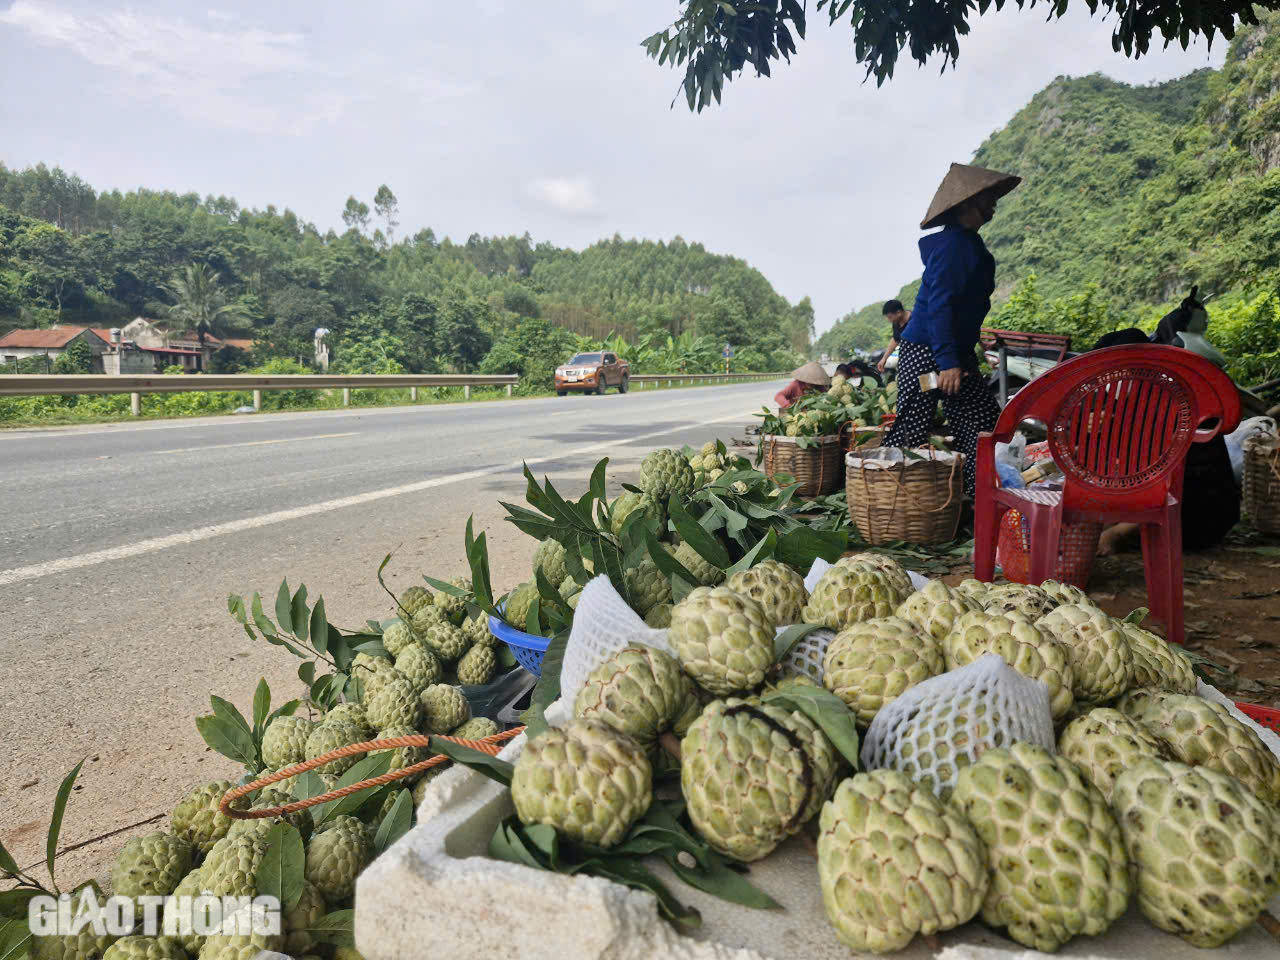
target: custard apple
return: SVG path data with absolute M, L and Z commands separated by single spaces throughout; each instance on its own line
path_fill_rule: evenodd
M 304 761 L 306 740 L 317 724 L 305 717 L 293 716 L 279 716 L 268 725 L 263 735 L 261 752 L 263 761 L 270 770 L 275 771 Z
M 988 591 L 984 603 L 984 608 L 989 612 L 1000 614 L 1010 614 L 1022 617 L 1033 623 L 1057 607 L 1059 603 L 1040 588 L 1032 585 L 1016 583 L 1004 583 L 992 586 Z
M 1131 692 L 1116 704 L 1121 712 L 1147 729 L 1166 744 L 1174 760 L 1193 766 L 1201 766 L 1233 776 L 1266 803 L 1280 806 L 1280 762 L 1251 727 L 1231 715 L 1227 709 L 1219 704 L 1199 697 L 1145 690 Z
M 319 724 L 308 738 L 305 751 L 306 760 L 310 761 L 334 750 L 370 739 L 370 731 L 366 728 L 340 720 Z M 315 773 L 326 773 L 339 776 L 361 759 L 361 754 L 355 753 L 351 755 L 335 758 L 313 769 Z
M 1122 771 L 1132 768 L 1142 758 L 1166 759 L 1169 755 L 1165 744 L 1145 728 L 1112 708 L 1096 708 L 1070 722 L 1059 736 L 1058 751 L 1064 757 L 1074 762 L 1110 803 L 1114 781 Z
M 432 625 L 424 636 L 425 642 L 444 664 L 452 663 L 458 660 L 468 648 L 468 641 L 460 628 L 448 622 Z
M 956 592 L 984 606 L 987 597 L 993 584 L 970 578 L 963 580 L 955 587 Z
M 327 724 L 331 725 L 341 723 L 353 725 L 364 731 L 371 733 L 373 729 L 369 723 L 365 706 L 359 703 L 349 702 L 344 702 L 331 707 L 321 718 L 321 724 Z M 389 666 L 391 661 L 386 661 L 381 658 L 370 658 L 384 662 Z M 353 663 L 358 660 L 365 654 L 358 654 Z
M 726 585 L 733 592 L 750 597 L 760 605 L 768 621 L 775 629 L 801 622 L 802 611 L 809 598 L 803 578 L 793 569 L 780 561 L 770 558 L 758 563 L 749 569 L 741 571 L 730 577 Z
M 462 625 L 463 634 L 469 643 L 493 647 L 497 641 L 490 631 L 488 615 L 482 612 L 465 619 Z M 576 590 L 577 586 L 571 578 L 567 578 L 561 585 L 562 597 L 565 584 L 568 584 Z
M 671 616 L 674 605 L 669 603 L 660 603 L 650 608 L 643 618 L 646 625 L 654 629 L 667 629 L 671 623 Z
M 504 620 L 509 624 L 517 629 L 522 631 L 526 629 L 528 614 L 535 598 L 539 596 L 537 585 L 528 581 L 517 586 L 508 596 L 504 611 Z
M 255 960 L 264 951 L 280 951 L 284 945 L 284 935 L 259 932 L 270 928 L 272 921 L 262 905 L 252 904 L 223 920 L 223 932 L 209 935 L 200 950 L 199 960 Z
M 102 953 L 102 960 L 187 960 L 187 955 L 178 941 L 172 937 L 126 936 L 116 941 Z
M 264 835 L 245 833 L 237 836 L 224 838 L 215 845 L 201 867 L 203 889 L 217 896 L 252 896 L 256 891 L 257 873 L 268 848 Z
M 1067 652 L 1073 675 L 1073 697 L 1083 709 L 1115 699 L 1129 688 L 1134 673 L 1130 647 L 1119 622 L 1091 605 L 1063 604 L 1037 621 L 1037 625 L 1060 641 Z
M 527 742 L 514 765 L 510 791 L 518 817 L 525 825 L 542 823 L 573 840 L 606 848 L 619 844 L 636 820 L 645 814 L 652 800 L 652 769 L 644 748 L 601 722 L 577 718 L 562 728 L 551 728 Z
M 973 662 L 986 653 L 996 653 L 1018 672 L 1044 683 L 1048 689 L 1051 713 L 1055 720 L 1065 715 L 1072 706 L 1074 676 L 1064 646 L 1042 629 L 1021 618 L 1012 618 L 988 611 L 962 614 L 950 633 L 944 638 L 942 645 L 947 671 Z
M 625 520 L 637 509 L 657 523 L 659 531 L 665 530 L 667 522 L 666 508 L 663 502 L 644 494 L 629 492 L 624 492 L 611 503 L 609 511 L 610 530 L 615 537 L 620 536 Z
M 373 697 L 366 701 L 367 716 L 371 725 L 377 730 L 399 727 L 415 728 L 422 722 L 422 707 L 419 697 L 420 690 L 408 679 L 400 675 L 389 680 L 381 686 Z
M 394 658 L 416 642 L 416 636 L 409 624 L 401 620 L 397 620 L 384 628 L 382 635 L 382 645 Z
M 388 772 L 394 772 L 416 764 L 433 756 L 432 751 L 425 747 L 409 746 L 401 746 L 390 751 L 392 757 L 391 764 Z M 377 739 L 391 739 L 418 735 L 418 730 L 412 727 L 405 726 L 388 728 L 378 732 Z M 423 774 L 420 773 L 395 782 L 408 786 L 413 784 Z
M 827 916 L 839 940 L 856 951 L 889 952 L 905 948 L 917 934 L 929 935 L 964 924 L 979 911 L 990 882 L 985 847 L 968 820 L 896 771 L 878 770 L 857 774 L 841 783 L 833 799 L 823 806 L 817 844 L 819 877 Z
M 211 850 L 216 842 L 226 836 L 231 824 L 231 819 L 220 812 L 219 807 L 222 797 L 234 787 L 229 781 L 220 780 L 195 788 L 178 803 L 171 815 L 171 825 L 174 834 L 187 840 L 198 854 L 204 854 Z M 232 802 L 231 809 L 246 810 L 251 802 L 246 796 Z
M 699 585 L 714 586 L 724 580 L 725 574 L 723 570 L 706 560 L 687 542 L 683 542 L 677 547 L 673 558 L 683 565 L 686 570 L 693 574 Z
M 1280 817 L 1233 777 L 1202 767 L 1192 767 L 1173 761 L 1142 759 L 1116 777 L 1111 800 L 1137 877 L 1138 906 L 1157 928 L 1177 935 L 1198 948 L 1219 947 L 1255 921 L 1264 910 L 1280 879 Z
M 1133 662 L 1133 686 L 1149 688 L 1184 694 L 1196 694 L 1197 682 L 1189 659 L 1164 639 L 1134 624 L 1122 623 L 1121 627 L 1129 644 Z
M 713 702 L 703 710 L 681 743 L 681 783 L 690 819 L 702 838 L 716 851 L 743 862 L 758 860 L 769 854 L 784 838 L 801 830 L 816 795 L 831 785 L 818 783 L 818 769 L 803 740 L 794 730 L 794 716 L 780 707 L 734 700 Z
M 423 638 L 431 626 L 448 621 L 444 609 L 434 603 L 425 605 L 414 614 L 410 622 L 411 629 L 416 637 Z
M 624 571 L 625 583 L 631 598 L 633 609 L 643 617 L 657 604 L 673 602 L 670 580 L 658 568 L 650 556 L 645 555 L 638 566 L 629 568 Z
M 960 615 L 982 609 L 980 604 L 946 585 L 941 581 L 930 581 L 925 587 L 907 597 L 895 612 L 895 616 L 913 624 L 921 631 L 940 641 L 949 633 Z
M 685 496 L 694 490 L 694 476 L 688 462 L 678 450 L 670 449 L 658 449 L 648 454 L 641 462 L 639 484 L 644 493 L 664 503 L 671 496 Z
M 1040 589 L 1053 601 L 1059 604 L 1066 604 L 1096 606 L 1084 590 L 1074 585 L 1053 580 L 1046 580 L 1040 585 Z
M 862 725 L 869 724 L 880 709 L 912 686 L 944 671 L 944 658 L 940 644 L 908 621 L 894 617 L 871 619 L 841 631 L 830 642 L 825 653 L 823 682 L 826 689 L 844 701 Z
M 404 678 L 388 659 L 379 657 L 369 657 L 365 662 L 358 662 L 364 654 L 357 654 L 351 665 L 351 676 L 361 681 L 361 698 L 363 703 L 367 704 L 385 682 L 394 677 Z
M 908 573 L 898 562 L 888 555 L 871 552 L 862 552 L 842 558 L 836 564 L 842 566 L 852 566 L 858 564 L 868 564 L 881 572 L 894 590 L 904 599 L 916 590 Z
M 78 934 L 38 936 L 32 938 L 30 945 L 31 954 L 35 960 L 98 960 L 117 939 L 111 934 L 95 935 L 91 924 L 83 927 Z
M 498 734 L 501 729 L 497 722 L 487 717 L 474 717 L 460 725 L 450 732 L 450 736 L 462 739 L 479 740 Z
M 296 828 L 305 840 L 311 833 L 313 821 L 308 808 L 291 813 L 263 818 L 235 820 L 228 831 L 227 838 L 233 838 L 243 833 L 258 832 L 264 837 L 276 823 L 287 822 Z M 281 807 L 294 802 L 295 798 L 291 794 L 291 788 L 283 788 L 280 781 L 262 789 L 249 809 L 255 811 Z
M 421 701 L 423 708 L 423 731 L 430 734 L 446 734 L 470 718 L 470 708 L 466 699 L 456 686 L 444 684 L 437 684 L 429 687 L 421 693 Z
M 1103 796 L 1071 762 L 1027 741 L 986 751 L 975 764 L 960 771 L 950 802 L 975 828 L 985 845 L 992 881 L 982 905 L 982 919 L 991 926 L 1005 927 L 1011 939 L 1035 949 L 1050 953 L 1078 934 L 1100 935 L 1126 911 L 1132 886 L 1122 834 Z
M 733 592 L 726 587 L 699 587 L 690 592 L 684 600 L 674 606 L 667 638 L 685 672 L 707 691 L 719 695 L 748 690 L 760 684 L 774 660 L 774 631 L 759 604 L 750 598 Z
M 455 623 L 460 623 L 463 616 L 465 616 L 467 597 L 458 597 L 441 591 L 434 594 L 433 599 L 434 605 L 442 611 L 447 619 Z M 465 592 L 469 597 L 472 589 L 472 584 L 469 578 L 453 578 L 448 581 L 449 585 Z
M 439 682 L 444 673 L 443 665 L 433 651 L 424 644 L 416 642 L 396 657 L 395 669 L 416 688 L 420 690 L 434 683 Z
M 904 598 L 880 569 L 867 563 L 835 564 L 821 577 L 802 612 L 803 622 L 820 625 L 838 631 L 862 621 L 890 616 Z
M 296 957 L 315 947 L 318 942 L 311 931 L 328 911 L 325 899 L 316 886 L 307 880 L 303 880 L 301 894 L 297 902 L 291 909 L 284 911 L 281 918 L 283 930 L 285 936 L 284 951 Z
M 470 648 L 457 663 L 456 670 L 459 683 L 470 685 L 482 685 L 488 683 L 492 677 L 496 667 L 496 658 L 492 649 L 482 645 L 477 645 Z
M 120 852 L 110 870 L 113 895 L 131 898 L 146 896 L 166 896 L 173 892 L 179 882 L 192 869 L 193 855 L 192 845 L 185 837 L 159 831 L 144 836 L 131 838 Z
M 580 718 L 602 722 L 633 739 L 647 750 L 653 750 L 659 735 L 672 728 L 681 736 L 700 711 L 692 681 L 675 658 L 657 649 L 633 643 L 612 654 L 590 673 L 575 699 L 574 714 Z
M 425 606 L 433 604 L 433 593 L 425 587 L 416 585 L 407 589 L 398 600 L 398 616 L 411 620 L 414 615 Z
M 166 898 L 163 909 L 165 930 L 172 931 L 169 935 L 175 937 L 186 953 L 193 957 L 198 953 L 206 938 L 194 931 L 198 929 L 208 929 L 210 924 L 218 923 L 220 912 L 217 900 L 199 900 L 205 893 L 202 869 L 195 869 L 181 880 L 170 897 Z
M 566 567 L 566 549 L 563 544 L 553 539 L 548 539 L 540 542 L 535 551 L 533 561 L 534 571 L 541 571 L 552 587 L 558 588 L 568 575 Z
M 304 877 L 329 901 L 339 901 L 351 896 L 354 891 L 356 878 L 370 860 L 370 844 L 364 825 L 360 820 L 350 816 L 337 816 L 317 830 L 306 846 Z

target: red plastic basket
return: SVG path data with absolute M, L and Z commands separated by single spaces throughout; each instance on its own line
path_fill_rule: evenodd
M 1236 706 L 1240 711 L 1263 727 L 1280 733 L 1280 710 L 1253 704 L 1237 702 Z
M 1059 539 L 1059 555 L 1052 578 L 1084 589 L 1087 585 L 1102 529 L 1101 523 L 1064 524 Z M 1003 571 L 1005 578 L 1014 582 L 1029 583 L 1031 570 L 1029 522 L 1016 510 L 1010 510 L 1005 513 L 1000 526 L 996 558 Z

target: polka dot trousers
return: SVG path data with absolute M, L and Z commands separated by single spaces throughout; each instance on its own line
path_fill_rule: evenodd
M 941 398 L 945 419 L 955 440 L 955 447 L 965 455 L 964 476 L 964 492 L 970 497 L 974 495 L 976 472 L 975 452 L 978 434 L 994 429 L 1000 410 L 982 375 L 975 372 L 964 377 L 960 393 L 948 396 L 939 391 L 921 392 L 918 379 L 921 374 L 939 371 L 931 348 L 926 345 L 903 341 L 899 347 L 899 359 L 896 373 L 898 388 L 896 418 L 884 441 L 887 446 L 912 448 L 924 445 L 931 434 L 937 402 Z

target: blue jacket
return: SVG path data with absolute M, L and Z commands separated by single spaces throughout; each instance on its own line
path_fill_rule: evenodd
M 956 367 L 972 368 L 977 365 L 974 351 L 982 323 L 990 309 L 990 297 L 994 290 L 995 261 L 977 232 L 959 227 L 948 227 L 943 231 L 920 238 L 919 244 L 924 270 L 921 284 L 903 340 L 930 346 L 940 371 Z

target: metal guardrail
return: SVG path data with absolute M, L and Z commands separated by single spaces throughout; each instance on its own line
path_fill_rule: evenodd
M 685 383 L 689 384 L 704 383 L 775 380 L 787 377 L 787 373 L 760 373 L 718 374 L 678 373 L 676 374 L 630 375 L 630 383 L 638 384 L 642 387 L 651 383 Z
M 354 388 L 410 388 L 411 400 L 416 401 L 418 387 L 461 387 L 469 400 L 472 386 L 506 386 L 508 396 L 519 379 L 518 375 L 264 375 L 246 374 L 224 375 L 66 375 L 62 376 L 20 374 L 0 376 L 0 396 L 72 395 L 89 394 L 130 394 L 132 415 L 140 415 L 142 393 L 209 391 L 252 391 L 254 410 L 261 410 L 262 390 L 304 389 L 343 389 L 343 406 L 350 406 L 350 391 Z

